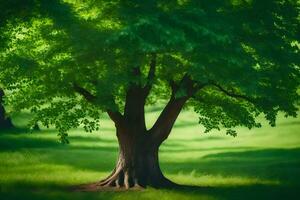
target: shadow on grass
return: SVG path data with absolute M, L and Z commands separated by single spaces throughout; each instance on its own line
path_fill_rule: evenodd
M 36 134 L 32 133 L 26 133 L 22 132 L 22 134 L 6 134 L 0 135 L 0 152 L 7 152 L 5 153 L 14 152 L 34 152 L 41 155 L 46 155 L 39 158 L 42 163 L 54 165 L 66 165 L 71 166 L 80 170 L 89 170 L 97 172 L 102 171 L 111 171 L 117 156 L 118 149 L 117 148 L 116 141 L 109 139 L 102 139 L 98 137 L 92 137 L 70 136 L 70 139 L 74 142 L 94 143 L 98 146 L 84 146 L 80 144 L 73 145 L 72 142 L 70 145 L 66 144 L 62 144 L 53 138 L 43 137 L 43 133 Z
M 229 152 L 213 154 L 210 154 L 195 160 L 184 162 L 162 162 L 162 166 L 165 172 L 175 174 L 179 172 L 183 174 L 190 174 L 192 171 L 195 176 L 200 177 L 204 175 L 228 177 L 233 177 L 258 178 L 272 181 L 279 181 L 282 185 L 300 186 L 300 148 L 296 148 L 292 149 L 271 149 L 255 150 L 236 152 Z
M 2 129 L 1 127 L 0 131 L 0 135 L 13 134 L 29 133 L 30 131 L 28 128 L 24 127 L 14 127 L 16 128 Z
M 259 185 L 246 185 L 248 186 L 226 187 L 210 187 L 190 186 L 180 189 L 176 191 L 184 196 L 188 196 L 190 194 L 201 197 L 202 196 L 211 197 L 217 199 L 235 200 L 234 199 L 240 200 L 248 199 L 254 200 L 260 199 L 264 200 L 271 199 L 299 199 L 299 187 L 293 186 L 287 186 L 279 185 L 281 186 Z
M 3 140 L 3 138 L 1 138 L 0 143 L 0 150 L 3 151 L 16 151 L 22 149 L 42 148 L 49 148 L 49 147 L 54 148 L 58 148 L 61 146 L 55 141 L 49 140 L 45 140 L 41 143 L 36 141 L 39 141 L 39 139 L 32 138 L 28 138 L 20 139 L 12 137 L 8 137 Z
M 26 149 L 45 148 L 52 148 L 56 149 L 59 148 L 68 149 L 91 150 L 110 151 L 115 149 L 116 140 L 106 139 L 102 139 L 98 137 L 89 137 L 73 136 L 69 136 L 69 140 L 76 142 L 96 142 L 100 144 L 105 144 L 106 148 L 101 148 L 101 146 L 84 146 L 76 145 L 76 146 L 65 144 L 60 143 L 59 141 L 52 138 L 42 138 L 43 134 L 35 134 L 35 132 L 30 131 L 26 129 L 11 129 L 7 130 L 3 130 L 0 133 L 0 150 L 3 151 Z M 51 132 L 50 130 L 46 132 Z M 6 133 L 9 131 L 9 134 Z M 38 132 L 40 131 L 35 131 Z M 42 131 L 45 132 L 47 131 Z

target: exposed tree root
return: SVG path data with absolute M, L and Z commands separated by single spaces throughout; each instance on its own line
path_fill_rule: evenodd
M 129 170 L 125 170 L 119 165 L 113 172 L 112 174 L 105 179 L 96 184 L 99 186 L 104 187 L 113 187 L 120 188 L 124 187 L 125 189 L 134 188 L 140 188 L 140 189 L 144 188 L 141 184 L 140 186 L 139 180 L 135 173 Z
M 73 190 L 78 191 L 114 191 L 137 190 L 142 190 L 146 188 L 148 186 L 155 188 L 178 188 L 182 186 L 171 181 L 163 176 L 163 175 L 159 177 L 148 177 L 147 180 L 149 182 L 144 182 L 137 177 L 136 174 L 125 171 L 120 167 L 118 167 L 106 178 L 98 182 L 87 184 L 81 185 L 73 188 Z

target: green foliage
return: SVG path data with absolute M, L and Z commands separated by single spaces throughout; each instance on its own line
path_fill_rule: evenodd
M 250 129 L 254 127 L 259 127 L 262 125 L 254 120 L 258 115 L 260 113 L 257 107 L 248 102 L 242 102 L 234 98 L 229 97 L 225 96 L 221 93 L 213 92 L 209 89 L 205 92 L 203 92 L 197 97 L 197 100 L 193 102 L 195 111 L 200 114 L 199 123 L 204 125 L 206 128 L 206 133 L 213 129 L 217 129 L 220 130 L 220 125 L 227 129 L 227 134 L 234 136 L 236 136 L 236 132 L 230 129 L 239 126 L 245 126 Z
M 38 120 L 42 121 L 44 125 L 54 124 L 59 130 L 63 140 L 67 130 L 83 124 L 88 132 L 97 128 L 95 124 L 99 118 L 98 112 L 109 109 L 122 111 L 124 107 L 125 93 L 128 87 L 133 83 L 145 84 L 150 61 L 150 54 L 157 53 L 157 69 L 148 103 L 155 103 L 157 99 L 167 99 L 170 93 L 170 82 L 178 83 L 184 75 L 189 75 L 198 85 L 207 85 L 195 95 L 187 105 L 194 106 L 196 112 L 200 114 L 199 122 L 209 130 L 224 127 L 228 129 L 227 134 L 233 135 L 237 134 L 231 129 L 237 126 L 256 127 L 261 126 L 254 119 L 262 112 L 272 125 L 274 126 L 277 113 L 283 111 L 288 116 L 296 116 L 297 106 L 299 99 L 298 93 L 300 72 L 299 63 L 299 12 L 300 8 L 299 1 L 287 0 L 252 0 L 248 1 L 230 0 L 212 2 L 208 0 L 198 1 L 153 0 L 149 1 L 127 0 L 104 1 L 100 0 L 86 1 L 60 0 L 46 1 L 26 0 L 26 4 L 18 0 L 12 0 L 0 4 L 2 9 L 0 28 L 0 82 L 8 91 L 7 103 L 16 111 L 27 108 L 35 112 Z M 89 91 L 97 99 L 92 103 L 88 103 L 74 91 L 74 83 Z M 138 65 L 143 73 L 138 78 L 132 75 L 131 70 Z M 176 94 L 177 99 L 188 93 L 182 88 Z M 222 86 L 223 91 L 213 85 Z

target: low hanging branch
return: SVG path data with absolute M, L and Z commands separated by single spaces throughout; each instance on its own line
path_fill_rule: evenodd
M 238 99 L 241 99 L 249 102 L 253 104 L 257 103 L 255 101 L 255 100 L 245 95 L 239 94 L 237 94 L 233 92 L 231 92 L 227 90 L 218 84 L 214 82 L 213 82 L 210 84 L 216 87 L 222 92 L 228 96 Z
M 90 102 L 94 102 L 96 100 L 96 96 L 92 95 L 91 93 L 82 87 L 81 87 L 75 83 L 73 83 L 73 89 L 79 94 L 83 96 L 86 100 Z
M 97 97 L 92 94 L 87 90 L 75 83 L 73 83 L 73 87 L 75 91 L 76 92 L 84 97 L 88 102 L 95 103 Z M 111 119 L 117 124 L 119 124 L 123 121 L 123 117 L 121 113 L 117 111 L 114 111 L 110 109 L 107 109 L 106 111 Z M 114 100 L 113 101 L 114 103 Z

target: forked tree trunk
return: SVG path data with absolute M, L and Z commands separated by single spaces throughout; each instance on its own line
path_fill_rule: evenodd
M 13 125 L 10 118 L 6 116 L 5 107 L 4 109 L 3 102 L 4 92 L 0 87 L 0 129 L 8 129 L 13 128 Z
M 118 187 L 130 188 L 133 187 L 142 187 L 151 186 L 157 188 L 173 187 L 177 185 L 165 177 L 162 172 L 159 165 L 159 158 L 158 154 L 161 143 L 167 138 L 171 131 L 171 129 L 186 100 L 186 99 L 175 100 L 173 97 L 167 105 L 154 125 L 152 129 L 146 130 L 144 123 L 144 120 L 135 119 L 135 121 L 126 118 L 123 122 L 116 123 L 117 134 L 119 145 L 119 153 L 117 162 L 115 168 L 110 176 L 96 184 L 97 186 Z M 138 106 L 136 103 L 134 111 Z
M 122 187 L 127 189 L 133 187 L 143 187 L 150 186 L 159 188 L 179 186 L 168 179 L 163 175 L 159 165 L 159 148 L 163 141 L 167 139 L 176 120 L 185 102 L 195 93 L 194 82 L 189 79 L 188 76 L 184 76 L 182 80 L 179 84 L 172 83 L 172 92 L 170 100 L 151 129 L 147 131 L 145 123 L 145 113 L 144 108 L 146 99 L 149 94 L 155 70 L 155 55 L 151 61 L 148 79 L 149 81 L 144 88 L 138 83 L 134 82 L 129 88 L 126 95 L 124 115 L 117 111 L 107 110 L 108 115 L 115 123 L 119 145 L 119 156 L 115 167 L 112 173 L 105 179 L 96 183 L 85 185 L 80 190 L 97 190 L 102 187 Z M 74 87 L 75 91 L 84 96 L 89 101 L 93 103 L 97 98 L 83 88 L 75 84 Z M 176 91 L 181 87 L 186 88 L 187 95 L 179 98 L 175 97 Z M 139 78 L 141 73 L 138 68 L 134 68 L 133 75 Z

